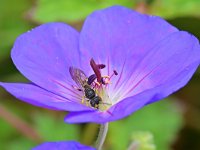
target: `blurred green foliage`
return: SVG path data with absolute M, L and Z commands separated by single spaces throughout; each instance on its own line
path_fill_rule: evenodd
M 156 148 L 156 147 L 153 140 L 153 135 L 149 132 L 145 131 L 147 132 L 141 131 L 135 131 L 137 132 L 133 132 L 132 135 L 133 145 L 136 145 L 138 149 L 139 150 L 155 150 Z
M 144 131 L 151 132 L 154 137 L 155 144 L 158 150 L 168 150 L 170 146 L 169 144 L 173 138 L 174 138 L 178 128 L 180 127 L 181 123 L 181 119 L 180 115 L 177 111 L 177 108 L 166 100 L 164 100 L 151 105 L 145 107 L 124 120 L 111 123 L 110 132 L 110 137 L 111 135 L 110 141 L 114 147 L 113 149 L 115 150 L 119 150 L 126 149 L 131 142 L 131 137 L 133 137 L 132 133 L 139 131 Z
M 114 5 L 121 5 L 139 10 L 140 7 L 144 7 L 145 13 L 149 13 L 167 18 L 173 24 L 180 29 L 189 31 L 200 38 L 200 32 L 199 28 L 200 24 L 199 14 L 200 2 L 199 0 L 55 0 L 0 0 L 0 80 L 13 82 L 18 81 L 27 81 L 15 68 L 10 58 L 10 53 L 13 43 L 17 36 L 37 25 L 42 23 L 56 21 L 63 21 L 72 24 L 78 24 L 80 27 L 82 22 L 92 11 Z M 104 149 L 111 150 L 125 150 L 133 141 L 141 141 L 143 147 L 149 144 L 148 138 L 141 139 L 140 133 L 143 133 L 145 138 L 149 136 L 144 133 L 150 133 L 154 138 L 154 142 L 157 150 L 168 150 L 171 142 L 175 139 L 176 134 L 182 124 L 181 116 L 174 104 L 166 100 L 145 107 L 132 115 L 128 118 L 111 123 L 109 132 Z M 36 130 L 41 137 L 43 141 L 70 140 L 74 140 L 83 141 L 83 143 L 92 144 L 91 140 L 96 138 L 95 133 L 97 130 L 97 126 L 89 124 L 87 125 L 71 125 L 65 124 L 63 120 L 65 113 L 61 112 L 48 111 L 34 107 L 16 100 L 2 89 L 0 89 L 0 104 L 8 108 L 10 112 L 18 116 L 23 121 L 29 124 L 32 128 Z M 10 124 L 0 117 L 0 150 L 26 150 L 40 143 L 39 142 L 28 138 L 18 131 Z M 197 79 L 194 79 L 194 83 L 192 82 L 189 89 L 185 88 L 184 90 L 184 94 L 179 94 L 182 99 L 187 99 L 188 97 L 187 103 L 193 102 L 195 106 L 190 105 L 191 110 L 200 110 L 197 100 L 200 97 L 195 97 L 193 96 L 199 92 L 194 93 L 200 86 L 196 83 Z M 191 127 L 199 128 L 198 124 L 194 126 L 191 122 L 198 119 L 193 118 L 190 113 L 188 118 L 193 119 L 192 121 L 188 119 Z M 196 113 L 195 116 L 199 116 L 200 113 Z
M 185 16 L 200 16 L 199 12 L 200 2 L 199 0 L 72 0 L 56 0 L 58 1 L 52 0 L 38 0 L 35 6 L 32 10 L 32 18 L 35 22 L 42 23 L 56 21 L 77 22 L 83 20 L 88 15 L 92 12 L 99 9 L 105 8 L 109 6 L 116 5 L 120 5 L 132 8 L 136 7 L 139 3 L 144 3 L 149 4 L 148 7 L 148 12 L 155 15 L 161 16 L 167 18 L 171 18 Z
M 63 115 L 59 117 L 58 116 L 54 117 L 54 118 L 47 113 L 38 113 L 34 116 L 35 128 L 38 131 L 42 137 L 42 139 L 45 139 L 45 141 L 56 141 L 71 140 L 75 140 L 79 141 L 80 129 L 78 125 L 74 124 L 65 124 L 63 120 L 64 116 Z
M 181 124 L 181 117 L 179 113 L 171 102 L 167 100 L 158 102 L 152 105 L 147 106 L 125 119 L 110 123 L 109 131 L 105 146 L 105 149 L 110 150 L 119 150 L 126 149 L 133 141 L 144 141 L 140 143 L 142 148 L 147 147 L 151 147 L 151 140 L 146 133 L 150 132 L 154 137 L 155 145 L 158 150 L 168 150 L 170 146 L 169 143 L 174 139 L 178 129 Z M 85 143 L 89 143 L 86 141 L 91 139 L 80 139 L 86 137 L 82 134 L 97 136 L 90 132 L 92 132 L 96 126 L 90 126 L 89 130 L 86 132 L 80 129 L 84 129 L 79 125 L 69 124 L 65 124 L 63 120 L 64 116 L 64 113 L 55 113 L 52 111 L 39 111 L 36 107 L 34 111 L 24 110 L 24 112 L 29 112 L 26 114 L 20 114 L 23 112 L 15 108 L 11 111 L 22 116 L 29 117 L 29 122 L 34 129 L 38 132 L 41 137 L 43 141 L 75 140 L 80 141 L 85 141 Z M 22 135 L 6 122 L 0 118 L 0 148 L 4 150 L 16 150 L 16 146 L 20 150 L 26 150 L 31 148 L 39 143 L 35 141 L 32 141 L 26 137 Z M 24 107 L 29 104 L 20 105 L 20 103 L 16 105 Z M 138 133 L 143 133 L 144 135 L 143 139 L 141 139 L 141 135 Z M 32 108 L 29 107 L 29 109 L 34 109 L 34 107 Z M 9 108 L 13 108 L 13 106 Z
M 11 73 L 15 70 L 11 63 L 10 59 L 8 59 L 10 54 L 10 50 L 17 36 L 18 36 L 22 33 L 27 31 L 28 30 L 33 26 L 24 19 L 25 15 L 25 12 L 30 8 L 31 4 L 31 2 L 26 0 L 0 0 L 0 76 L 5 76 L 9 73 Z
M 155 14 L 153 15 L 158 15 L 162 17 L 169 18 L 167 19 L 171 18 L 187 16 L 195 16 L 200 17 L 199 9 L 200 7 L 200 1 L 198 0 L 154 0 L 152 3 L 151 7 L 150 5 L 150 13 Z
M 82 20 L 88 15 L 92 12 L 96 10 L 104 8 L 109 6 L 116 5 L 130 6 L 128 7 L 132 6 L 133 2 L 134 1 L 128 0 L 55 0 L 38 0 L 36 6 L 34 7 L 33 14 L 33 20 L 40 23 L 55 21 L 56 21 L 77 22 Z
M 24 0 L 11 0 L 13 1 L 5 0 L 0 0 L 0 36 L 1 42 L 0 47 L 1 51 L 0 56 L 0 60 L 9 55 L 10 49 L 16 37 L 20 34 L 29 30 L 31 26 L 30 25 L 28 22 L 23 19 L 23 15 L 25 15 L 25 11 L 30 7 L 30 1 Z

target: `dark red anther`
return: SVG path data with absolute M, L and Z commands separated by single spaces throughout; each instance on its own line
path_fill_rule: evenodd
M 114 74 L 117 75 L 118 75 L 118 74 L 116 70 L 113 70 Z
M 104 86 L 105 84 L 104 78 L 101 78 L 101 82 Z
M 99 66 L 95 63 L 94 59 L 93 58 L 90 60 L 90 64 L 97 78 L 97 80 L 100 84 L 101 82 L 101 74 Z
M 98 64 L 99 69 L 102 69 L 106 67 L 106 65 L 102 64 Z

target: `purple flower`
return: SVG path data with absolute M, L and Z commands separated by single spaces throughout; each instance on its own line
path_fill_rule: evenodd
M 66 116 L 65 121 L 70 123 L 89 122 L 103 123 L 120 119 L 129 115 L 148 104 L 155 102 L 166 97 L 184 86 L 190 79 L 200 63 L 200 48 L 198 40 L 192 35 L 184 31 L 180 31 L 159 17 L 144 15 L 120 6 L 114 6 L 109 8 L 94 12 L 87 18 L 80 33 L 64 23 L 48 23 L 40 26 L 18 37 L 11 52 L 12 59 L 18 70 L 32 82 L 30 83 L 0 83 L 6 90 L 21 100 L 37 106 L 58 110 L 69 111 L 71 112 Z
M 96 149 L 88 146 L 86 146 L 81 144 L 75 141 L 64 141 L 60 142 L 46 142 L 32 149 L 33 150 L 94 150 Z

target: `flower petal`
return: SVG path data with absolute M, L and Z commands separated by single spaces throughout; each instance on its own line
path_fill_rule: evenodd
M 185 32 L 180 32 L 161 18 L 139 14 L 131 10 L 119 6 L 115 6 L 101 11 L 98 11 L 89 16 L 85 23 L 80 36 L 80 46 L 83 58 L 88 59 L 92 57 L 100 63 L 104 63 L 107 64 L 108 69 L 103 72 L 103 74 L 110 74 L 112 68 L 118 71 L 119 75 L 113 78 L 111 82 L 113 83 L 109 88 L 110 98 L 115 103 L 120 100 L 161 84 L 173 77 L 178 73 L 186 66 L 198 60 L 200 55 L 199 44 L 197 39 L 193 36 Z
M 83 145 L 75 141 L 61 141 L 57 142 L 47 142 L 43 143 L 40 145 L 32 149 L 33 150 L 95 150 L 95 148 L 91 148 L 93 147 Z
M 88 110 L 89 108 L 81 104 L 79 104 L 75 102 L 73 102 L 65 98 L 58 95 L 52 93 L 33 84 L 14 83 L 4 83 L 0 82 L 0 86 L 1 86 L 6 89 L 6 90 L 17 98 L 20 99 L 25 102 L 41 107 L 57 110 L 73 111 Z
M 57 94 L 64 96 L 69 99 L 73 100 L 77 99 L 81 99 L 79 94 L 71 87 L 72 81 L 69 72 L 69 66 L 79 66 L 79 59 L 78 44 L 79 36 L 78 32 L 69 26 L 63 23 L 48 23 L 35 28 L 29 32 L 25 33 L 18 37 L 13 47 L 11 55 L 14 63 L 20 72 L 30 80 L 39 86 Z
M 83 56 L 86 52 L 85 59 L 91 57 L 90 54 L 92 54 L 94 59 L 105 62 L 98 62 L 101 63 L 105 63 L 109 61 L 107 73 L 109 72 L 109 68 L 117 67 L 121 67 L 120 70 L 118 79 L 112 82 L 118 81 L 113 87 L 113 99 L 117 99 L 122 101 L 116 103 L 106 112 L 92 111 L 72 112 L 66 116 L 65 121 L 69 123 L 90 122 L 102 123 L 119 119 L 129 115 L 137 110 L 150 103 L 154 102 L 163 98 L 174 92 L 184 86 L 189 80 L 197 68 L 200 62 L 200 48 L 198 40 L 193 36 L 186 32 L 178 31 L 161 19 L 156 17 L 149 17 L 145 15 L 140 15 L 135 12 L 136 20 L 140 20 L 145 22 L 144 25 L 135 23 L 145 31 L 147 31 L 145 35 L 143 31 L 137 32 L 136 27 L 132 24 L 135 28 L 123 34 L 120 32 L 132 27 L 126 28 L 122 24 L 127 24 L 126 20 L 122 23 L 118 20 L 115 21 L 118 26 L 118 22 L 122 27 L 117 26 L 114 33 L 115 26 L 111 22 L 116 19 L 123 11 L 117 7 L 113 7 L 113 10 L 110 8 L 103 11 L 99 11 L 90 16 L 85 25 L 81 34 L 81 41 L 80 45 Z M 96 29 L 94 26 L 86 27 L 92 23 L 96 25 L 95 21 L 99 23 Z M 143 40 L 143 35 L 145 40 L 141 42 L 136 38 L 140 35 Z M 146 28 L 148 23 L 152 23 L 153 27 Z M 107 19 L 107 25 L 104 20 L 107 16 L 111 20 Z M 123 8 L 119 8 L 127 12 L 128 10 Z M 137 48 L 131 47 L 135 44 Z M 110 10 L 110 14 L 105 12 Z M 113 18 L 114 14 L 119 14 Z M 121 31 L 117 32 L 117 27 Z M 93 52 L 87 53 L 87 50 Z M 125 43 L 124 36 L 127 40 Z M 137 40 L 137 44 L 133 42 Z M 162 35 L 158 33 L 163 32 Z
M 147 90 L 128 98 L 126 98 L 110 108 L 107 112 L 90 111 L 74 112 L 69 113 L 65 118 L 65 122 L 70 123 L 79 123 L 88 122 L 103 123 L 121 119 L 127 116 L 141 108 L 145 106 L 146 105 L 159 100 L 166 97 L 171 94 L 178 89 L 182 87 L 189 81 L 196 69 L 199 64 L 199 62 L 195 62 L 197 63 L 192 64 L 186 68 L 170 81 L 164 84 L 162 84 L 154 88 Z
M 167 84 L 172 81 L 174 82 L 171 84 L 175 84 L 180 81 L 173 81 L 174 79 L 178 74 L 180 77 L 180 72 L 187 70 L 193 74 L 195 69 L 199 66 L 200 58 L 200 46 L 198 41 L 195 37 L 191 35 L 186 32 L 181 31 L 172 34 L 160 42 L 153 48 L 150 51 L 140 62 L 128 79 L 121 85 L 121 97 L 123 98 L 134 95 L 143 91 L 149 89 L 156 87 L 163 84 Z M 188 67 L 193 64 L 196 64 L 193 69 L 189 70 Z M 176 87 L 176 90 L 183 86 L 181 84 L 180 87 Z M 168 90 L 167 88 L 171 88 L 166 86 L 164 90 Z M 184 76 L 178 80 L 183 80 Z
M 91 57 L 99 63 L 107 64 L 107 69 L 104 69 L 103 74 L 110 75 L 113 69 L 117 70 L 119 74 L 117 78 L 112 78 L 112 83 L 117 83 L 113 88 L 109 88 L 112 92 L 114 88 L 119 88 L 123 82 L 127 79 L 143 58 L 157 43 L 171 34 L 178 31 L 177 29 L 159 17 L 144 15 L 138 13 L 132 10 L 119 6 L 114 6 L 109 8 L 92 13 L 86 20 L 80 35 L 80 48 L 83 61 L 83 67 L 89 67 L 88 63 Z M 91 68 L 87 68 L 84 70 L 88 70 Z

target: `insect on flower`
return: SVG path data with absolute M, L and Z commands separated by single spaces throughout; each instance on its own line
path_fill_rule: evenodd
M 189 33 L 178 29 L 159 17 L 141 14 L 130 9 L 120 6 L 113 6 L 108 8 L 96 11 L 87 17 L 80 33 L 68 25 L 64 23 L 57 22 L 44 24 L 30 31 L 19 36 L 16 40 L 11 52 L 11 56 L 14 63 L 17 68 L 26 78 L 30 80 L 30 83 L 6 83 L 0 82 L 0 85 L 17 98 L 33 105 L 50 109 L 65 111 L 70 111 L 65 119 L 66 122 L 71 123 L 89 122 L 102 123 L 113 121 L 124 118 L 147 105 L 153 103 L 166 97 L 186 85 L 198 67 L 200 62 L 200 47 L 198 39 Z
M 101 97 L 99 97 L 91 86 L 92 85 L 88 84 L 88 79 L 83 71 L 79 69 L 72 67 L 70 67 L 70 73 L 72 77 L 72 79 L 78 84 L 81 89 L 78 90 L 80 91 L 84 91 L 84 95 L 83 98 L 82 103 L 84 103 L 84 98 L 87 98 L 90 103 L 91 106 L 95 108 L 99 108 L 99 104 L 102 100 Z
M 101 69 L 105 68 L 105 64 L 104 66 L 103 64 L 97 65 L 93 59 L 91 59 L 90 63 L 95 73 L 88 77 L 87 77 L 83 71 L 79 69 L 74 67 L 70 67 L 69 70 L 71 76 L 74 81 L 75 81 L 79 88 L 73 87 L 79 91 L 83 91 L 84 93 L 83 100 L 82 98 L 82 102 L 83 104 L 86 97 L 88 101 L 89 101 L 91 106 L 98 109 L 100 104 L 105 104 L 110 105 L 112 104 L 105 103 L 103 102 L 101 97 L 103 97 L 102 92 L 102 86 L 105 85 L 109 84 L 109 81 L 112 76 L 111 77 L 107 76 L 102 77 L 100 72 L 100 68 Z M 117 75 L 117 73 L 118 72 L 114 71 L 114 74 Z M 99 94 L 98 90 L 101 91 Z M 94 80 L 98 79 L 97 80 L 97 81 Z

